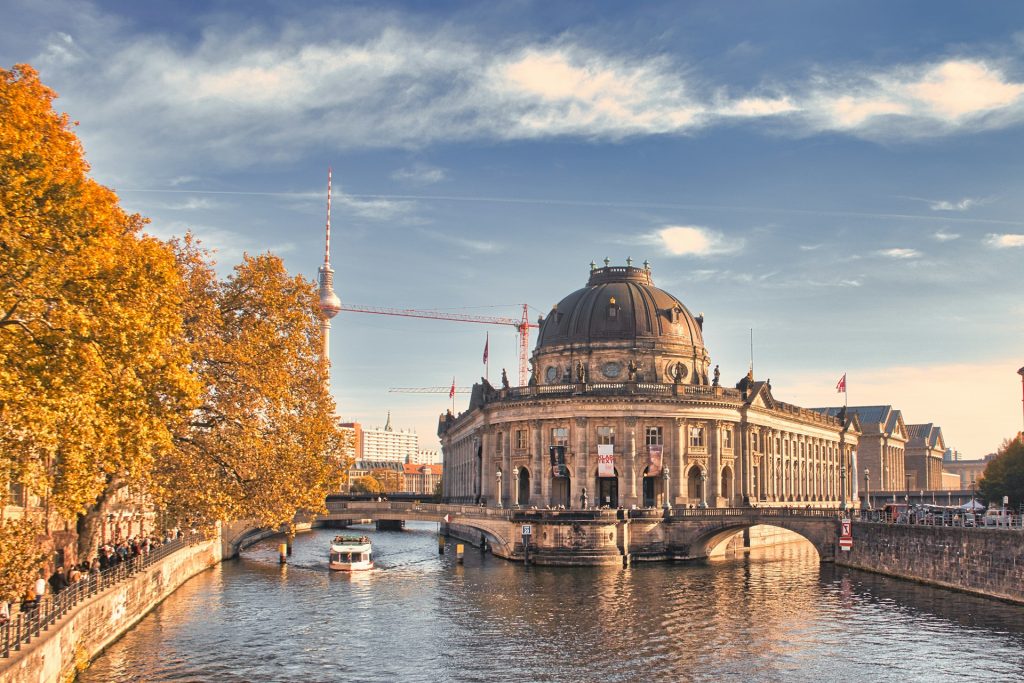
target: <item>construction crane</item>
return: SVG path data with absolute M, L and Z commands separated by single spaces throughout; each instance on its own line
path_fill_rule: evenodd
M 519 386 L 525 386 L 528 381 L 529 329 L 539 327 L 537 323 L 530 323 L 528 319 L 528 304 L 522 304 L 522 319 L 507 317 L 485 316 L 446 312 L 433 310 L 399 309 L 348 304 L 343 303 L 340 308 L 341 311 L 408 317 L 478 323 L 496 325 L 508 325 L 516 328 L 519 338 Z
M 392 387 L 387 390 L 391 393 L 432 393 L 451 394 L 451 387 L 438 386 L 436 387 Z M 456 387 L 455 393 L 460 394 L 470 393 L 471 388 L 467 387 Z

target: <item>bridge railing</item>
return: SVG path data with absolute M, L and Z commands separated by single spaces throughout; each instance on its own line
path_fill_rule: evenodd
M 470 505 L 459 505 L 428 503 L 422 503 L 414 501 L 327 501 L 326 506 L 329 514 L 346 514 L 350 513 L 354 515 L 365 514 L 370 515 L 383 512 L 396 513 L 402 513 L 406 512 L 427 515 L 435 515 L 440 518 L 447 514 L 508 519 L 514 514 L 514 510 L 507 508 L 500 508 Z
M 661 508 L 615 509 L 596 509 L 500 508 L 459 504 L 422 503 L 414 501 L 346 501 L 328 500 L 327 505 L 328 513 L 338 515 L 351 514 L 355 517 L 362 515 L 369 517 L 382 513 L 412 513 L 442 517 L 447 514 L 478 518 L 514 519 L 584 517 L 588 519 L 661 519 L 665 518 L 694 519 L 742 518 L 747 519 L 795 518 L 835 519 L 842 515 L 840 509 L 793 507 L 685 508 L 679 507 L 666 510 Z

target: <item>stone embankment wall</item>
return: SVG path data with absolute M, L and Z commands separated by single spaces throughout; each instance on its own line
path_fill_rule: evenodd
M 837 551 L 837 564 L 1024 604 L 1024 532 L 1010 529 L 971 529 L 909 525 L 893 525 L 853 522 L 854 547 L 850 552 Z
M 187 580 L 221 561 L 221 542 L 218 537 L 178 551 L 93 598 L 79 604 L 52 627 L 0 664 L 0 683 L 47 683 L 72 680 L 78 667 L 84 666 Z

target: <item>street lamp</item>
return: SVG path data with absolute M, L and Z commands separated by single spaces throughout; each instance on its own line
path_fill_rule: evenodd
M 519 495 L 519 482 L 520 470 L 518 466 L 512 468 L 513 482 L 513 497 L 514 507 L 518 509 L 520 504 Z
M 840 467 L 840 481 L 841 497 L 840 510 L 845 511 L 847 507 L 846 503 L 845 490 L 846 482 L 845 484 L 846 474 L 846 465 L 842 464 Z
M 702 509 L 706 509 L 708 506 L 706 500 L 706 482 L 708 477 L 706 471 L 702 469 L 701 471 L 700 478 L 701 485 L 700 492 L 700 496 L 701 498 L 699 506 Z
M 870 479 L 870 475 L 869 468 L 864 468 L 865 494 L 865 498 L 868 511 L 872 509 L 870 494 L 870 489 L 869 485 Z
M 497 497 L 497 506 L 499 509 L 503 508 L 503 504 L 502 499 L 503 499 L 502 482 L 502 472 L 500 469 L 496 471 Z
M 972 489 L 971 508 L 972 520 L 976 527 L 977 523 L 976 506 L 975 500 L 976 494 L 976 480 L 973 474 L 971 480 Z
M 906 514 L 908 523 L 910 522 L 910 506 L 909 497 L 911 478 L 911 473 L 905 473 L 906 492 L 905 497 L 905 501 L 907 508 Z
M 663 481 L 663 490 L 664 500 L 663 509 L 667 511 L 671 509 L 669 490 L 670 484 L 670 474 L 669 467 L 665 466 L 662 471 Z
M 1022 409 L 1024 409 L 1024 366 L 1017 371 L 1020 376 L 1021 374 L 1022 382 Z M 1022 431 L 1021 439 L 1024 440 L 1024 431 Z

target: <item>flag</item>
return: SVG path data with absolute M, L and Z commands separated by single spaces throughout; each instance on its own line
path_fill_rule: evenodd
M 485 341 L 485 347 L 483 353 L 483 364 L 487 365 L 489 356 L 489 331 Z
M 455 382 L 455 378 L 453 376 L 453 378 L 449 394 L 449 398 L 452 399 L 454 398 L 456 390 Z
M 836 387 L 837 393 L 846 393 L 846 374 L 844 374 L 837 383 Z

